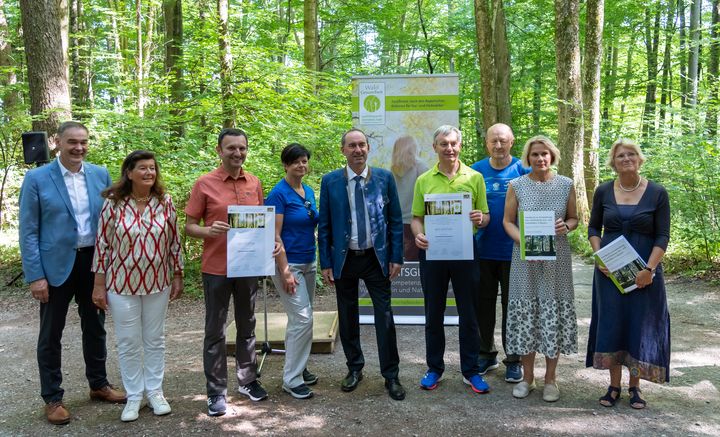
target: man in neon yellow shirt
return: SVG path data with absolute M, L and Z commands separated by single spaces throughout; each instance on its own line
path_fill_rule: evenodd
M 475 296 L 479 283 L 479 270 L 476 260 L 426 260 L 426 254 L 429 244 L 424 232 L 425 194 L 449 193 L 471 193 L 473 209 L 470 213 L 470 219 L 476 228 L 486 227 L 490 221 L 486 196 L 486 189 L 483 177 L 460 161 L 459 157 L 462 146 L 462 134 L 455 126 L 443 125 L 436 130 L 433 137 L 433 148 L 438 156 L 438 164 L 417 178 L 412 208 L 413 220 L 411 225 L 416 244 L 420 250 L 420 271 L 425 303 L 426 361 L 429 368 L 420 383 L 421 387 L 428 390 L 435 389 L 442 378 L 444 367 L 443 355 L 445 347 L 444 317 L 449 279 L 453 284 L 459 318 L 459 332 L 461 367 L 464 382 L 476 393 L 488 393 L 490 388 L 479 373 L 478 360 L 480 341 L 478 326 L 475 313 Z

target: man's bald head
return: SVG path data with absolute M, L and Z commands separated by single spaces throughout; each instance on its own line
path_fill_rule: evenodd
M 515 138 L 512 130 L 509 126 L 503 123 L 496 123 L 487 130 L 486 141 L 486 147 L 491 160 L 491 166 L 501 168 L 509 165 L 512 160 L 510 153 Z

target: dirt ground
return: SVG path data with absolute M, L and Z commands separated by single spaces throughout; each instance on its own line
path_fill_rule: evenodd
M 89 401 L 81 357 L 79 320 L 72 310 L 64 333 L 63 364 L 65 403 L 74 415 L 70 424 L 58 427 L 48 424 L 43 417 L 35 353 L 38 324 L 38 306 L 25 292 L 0 295 L 0 406 L 0 435 L 158 435 L 227 434 L 250 435 L 398 435 L 419 436 L 484 434 L 489 435 L 720 435 L 720 289 L 702 281 L 670 280 L 668 286 L 672 324 L 672 345 L 671 382 L 663 386 L 642 381 L 648 408 L 642 411 L 631 410 L 625 387 L 622 400 L 615 408 L 604 408 L 596 402 L 608 385 L 608 373 L 583 367 L 590 313 L 591 267 L 576 262 L 574 270 L 579 331 L 579 354 L 561 357 L 558 373 L 561 399 L 551 404 L 541 401 L 542 386 L 523 401 L 511 397 L 512 385 L 503 381 L 503 366 L 485 376 L 493 391 L 485 395 L 476 395 L 460 381 L 457 328 L 447 327 L 446 375 L 438 390 L 429 392 L 419 389 L 418 382 L 424 371 L 424 332 L 422 326 L 398 326 L 402 381 L 408 392 L 404 402 L 392 401 L 386 393 L 379 371 L 373 327 L 362 327 L 362 339 L 366 357 L 365 378 L 354 393 L 341 393 L 338 383 L 347 370 L 339 341 L 334 354 L 311 356 L 309 368 L 321 378 L 311 400 L 295 400 L 281 390 L 283 355 L 271 355 L 266 362 L 262 380 L 271 397 L 258 404 L 236 394 L 236 382 L 231 378 L 228 414 L 218 418 L 207 417 L 201 355 L 204 317 L 202 302 L 185 298 L 170 305 L 167 326 L 167 351 L 164 390 L 173 409 L 172 415 L 157 417 L 145 406 L 136 422 L 126 424 L 118 420 L 123 406 Z M 108 370 L 110 381 L 120 384 L 112 323 L 108 317 Z M 333 293 L 326 293 L 317 299 L 317 310 L 332 310 L 336 306 Z M 544 361 L 538 358 L 536 376 L 542 380 Z M 280 310 L 276 296 L 270 295 L 271 310 Z M 229 369 L 235 368 L 231 357 Z

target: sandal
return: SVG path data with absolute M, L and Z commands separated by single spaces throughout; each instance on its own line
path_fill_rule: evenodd
M 630 401 L 630 406 L 634 409 L 644 409 L 647 404 L 645 400 L 641 398 L 640 394 L 642 393 L 639 387 L 630 387 L 629 392 L 631 395 Z
M 605 407 L 613 407 L 621 397 L 621 391 L 620 387 L 608 386 L 608 391 L 604 396 L 599 399 L 600 404 Z M 614 393 L 617 396 L 613 396 Z

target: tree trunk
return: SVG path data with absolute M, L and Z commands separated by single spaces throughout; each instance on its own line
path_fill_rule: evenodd
M 496 71 L 497 107 L 497 121 L 512 126 L 510 82 L 511 70 L 509 49 L 503 4 L 503 0 L 494 0 L 494 23 L 493 42 Z
M 493 36 L 487 0 L 474 0 L 474 9 L 478 57 L 480 72 L 481 94 L 483 129 L 487 129 L 497 122 L 498 105 L 496 92 L 497 88 L 496 82 L 497 77 L 493 45 Z
M 91 51 L 89 42 L 86 33 L 86 29 L 83 18 L 83 4 L 82 0 L 70 0 L 70 27 L 71 31 L 70 46 L 71 72 L 71 92 L 73 104 L 80 108 L 87 109 L 92 107 L 92 89 L 90 63 Z
M 60 19 L 60 25 L 62 48 L 62 54 L 66 77 L 69 85 L 70 81 L 69 54 L 69 9 L 68 0 L 56 0 L 56 2 Z
M 661 95 L 659 113 L 659 118 L 661 125 L 665 124 L 667 109 L 671 105 L 670 94 L 671 90 L 669 84 L 671 72 L 672 41 L 675 30 L 674 22 L 676 9 L 672 1 L 668 1 L 665 32 L 665 43 L 662 68 L 661 89 Z
M 171 127 L 176 137 L 180 137 L 184 136 L 184 123 L 182 119 L 183 111 L 184 95 L 183 72 L 181 64 L 182 59 L 183 27 L 182 0 L 164 0 L 163 7 L 165 34 L 165 71 L 168 76 L 170 90 L 170 113 L 172 117 Z
M 690 10 L 690 51 L 688 65 L 689 97 L 689 104 L 691 108 L 695 108 L 697 103 L 698 91 L 699 63 L 700 41 L 700 17 L 702 0 L 694 0 Z
M 110 95 L 110 99 L 117 111 L 124 112 L 124 103 L 125 97 L 121 90 L 121 86 L 127 73 L 125 60 L 123 54 L 123 40 L 117 18 L 119 13 L 117 3 L 112 0 L 108 0 L 108 6 L 111 11 L 110 15 L 111 35 L 111 45 L 113 49 L 113 57 L 116 61 L 115 66 L 111 74 L 111 79 L 114 86 L 115 94 Z
M 304 32 L 304 65 L 307 70 L 315 72 L 319 71 L 320 64 L 319 53 L 318 22 L 317 18 L 318 12 L 318 7 L 317 0 L 304 0 L 304 6 L 303 10 L 304 14 L 303 24 Z
M 608 44 L 608 52 L 606 56 L 605 79 L 605 89 L 603 95 L 603 101 L 602 120 L 606 123 L 610 123 L 610 111 L 613 106 L 616 90 L 618 76 L 617 75 L 619 52 L 617 45 L 610 43 L 612 44 Z
M 705 123 L 707 136 L 712 139 L 716 138 L 718 131 L 718 112 L 720 104 L 720 11 L 720 0 L 712 0 L 711 32 L 710 41 L 708 75 L 709 93 L 708 106 Z
M 136 0 L 136 54 L 135 59 L 136 65 L 135 80 L 136 78 L 137 96 L 136 108 L 139 116 L 143 118 L 145 102 L 144 85 L 144 68 L 143 43 L 142 20 L 142 0 Z
M 4 10 L 4 0 L 0 0 L 0 70 L 5 72 L 0 75 L 0 84 L 5 88 L 0 96 L 2 100 L 4 113 L 8 116 L 12 115 L 18 107 L 19 101 L 19 92 L 13 88 L 17 84 L 16 63 L 13 58 L 13 49 L 10 41 L 8 25 Z
M 583 81 L 582 92 L 584 115 L 584 157 L 585 167 L 584 172 L 588 205 L 592 203 L 593 195 L 599 180 L 599 149 L 601 69 L 602 59 L 602 36 L 604 24 L 604 0 L 588 0 L 586 6 L 586 32 L 583 65 Z
M 585 192 L 585 187 L 583 171 L 583 119 L 580 68 L 579 21 L 579 0 L 555 0 L 555 32 L 556 70 L 558 101 L 558 144 L 562 157 L 559 163 L 559 173 L 573 179 L 576 192 L 578 215 L 580 219 L 586 222 L 588 214 L 588 204 Z
M 678 0 L 679 33 L 679 51 L 678 55 L 679 59 L 680 76 L 681 108 L 687 108 L 688 85 L 687 76 L 688 72 L 687 67 L 687 44 L 685 8 L 684 0 Z M 682 119 L 686 120 L 686 115 L 684 111 L 681 111 Z
M 28 82 L 31 106 L 31 115 L 39 117 L 33 120 L 33 129 L 39 131 L 46 131 L 50 136 L 55 133 L 59 122 L 69 119 L 71 115 L 70 95 L 66 65 L 64 61 L 63 51 L 61 26 L 62 14 L 58 7 L 58 0 L 20 0 L 20 4 L 27 65 Z
M 232 58 L 228 25 L 228 0 L 217 0 L 218 20 L 218 36 L 220 69 L 221 93 L 221 102 L 223 117 L 223 127 L 228 128 L 235 126 L 235 112 L 233 108 L 231 100 L 233 94 L 231 81 L 232 69 Z
M 649 5 L 645 10 L 645 41 L 647 64 L 647 80 L 645 102 L 643 118 L 643 135 L 645 139 L 649 139 L 654 135 L 655 127 L 655 117 L 657 82 L 657 75 L 658 71 L 657 64 L 660 27 L 660 7 L 659 3 Z M 654 22 L 651 24 L 651 14 L 654 13 Z

